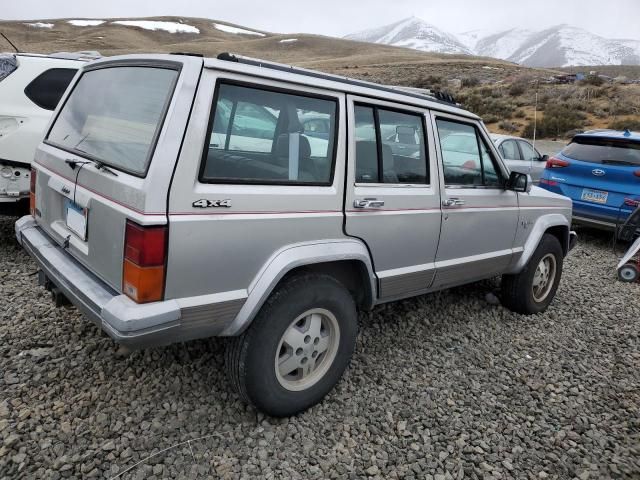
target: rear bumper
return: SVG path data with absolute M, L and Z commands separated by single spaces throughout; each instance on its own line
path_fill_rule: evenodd
M 36 223 L 32 216 L 28 215 L 18 220 L 15 226 L 17 239 L 38 265 L 48 280 L 63 293 L 66 298 L 118 343 L 135 348 L 164 345 L 192 339 L 218 335 L 236 316 L 216 322 L 214 317 L 208 322 L 201 322 L 196 325 L 190 320 L 193 316 L 189 308 L 183 308 L 177 300 L 169 300 L 145 304 L 137 304 L 127 297 L 116 292 L 85 268 L 63 249 L 56 244 Z M 202 305 L 196 309 L 202 310 Z

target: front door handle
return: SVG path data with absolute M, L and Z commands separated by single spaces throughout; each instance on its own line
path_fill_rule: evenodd
M 465 205 L 465 201 L 463 199 L 457 198 L 450 198 L 442 201 L 442 205 L 445 207 L 461 206 Z
M 379 200 L 374 198 L 367 198 L 363 199 L 356 199 L 354 202 L 354 208 L 364 209 L 375 208 L 379 208 L 383 207 L 385 203 L 383 200 Z

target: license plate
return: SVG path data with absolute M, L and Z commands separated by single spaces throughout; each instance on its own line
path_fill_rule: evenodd
M 87 228 L 87 216 L 88 210 L 68 200 L 66 202 L 66 224 L 69 229 L 83 240 L 86 240 Z
M 589 189 L 583 189 L 581 197 L 582 200 L 595 203 L 603 204 L 607 203 L 608 196 L 608 192 L 604 191 L 595 190 Z

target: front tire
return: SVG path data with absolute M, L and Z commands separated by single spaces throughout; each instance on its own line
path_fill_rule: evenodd
M 230 382 L 241 398 L 263 412 L 275 417 L 290 416 L 305 410 L 320 401 L 338 382 L 349 362 L 354 349 L 357 333 L 357 316 L 355 302 L 345 287 L 332 277 L 324 275 L 302 275 L 287 281 L 271 295 L 249 328 L 241 335 L 232 339 L 226 350 L 226 369 Z
M 525 267 L 520 273 L 513 275 L 502 275 L 502 304 L 509 309 L 517 313 L 528 315 L 540 313 L 545 311 L 555 296 L 561 278 L 563 265 L 563 250 L 557 238 L 550 234 L 544 234 L 536 250 Z

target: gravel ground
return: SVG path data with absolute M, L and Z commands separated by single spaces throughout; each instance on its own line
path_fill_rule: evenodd
M 487 282 L 385 306 L 360 315 L 361 330 L 353 362 L 344 379 L 322 404 L 297 417 L 279 420 L 267 418 L 241 403 L 228 387 L 223 374 L 222 340 L 203 341 L 138 352 L 119 360 L 113 342 L 73 309 L 56 309 L 43 289 L 36 286 L 35 265 L 14 243 L 12 220 L 0 222 L 0 478 L 367 478 L 461 479 L 640 478 L 640 285 L 619 284 L 615 277 L 615 260 L 607 235 L 582 231 L 582 241 L 565 264 L 565 274 L 557 297 L 547 314 L 525 318 L 490 304 L 485 298 L 496 283 Z

